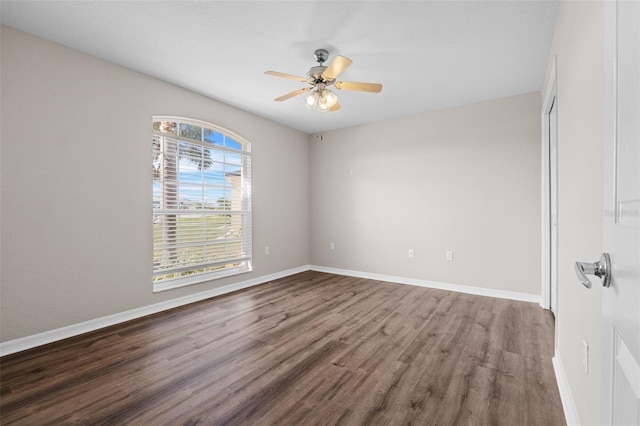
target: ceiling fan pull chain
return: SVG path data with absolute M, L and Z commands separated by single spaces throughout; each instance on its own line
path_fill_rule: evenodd
M 323 117 L 324 116 L 320 115 L 320 131 L 315 134 L 316 139 L 320 139 L 322 142 L 324 137 L 323 132 Z

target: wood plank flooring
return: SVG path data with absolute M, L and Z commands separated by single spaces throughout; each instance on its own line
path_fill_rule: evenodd
M 58 424 L 132 425 L 561 425 L 565 423 L 551 362 L 553 351 L 553 316 L 535 304 L 483 297 L 309 271 L 244 290 L 1 358 L 0 424 L 34 425 Z

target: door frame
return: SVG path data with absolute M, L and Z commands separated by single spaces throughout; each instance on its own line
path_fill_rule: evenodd
M 550 245 L 555 244 L 556 249 L 555 252 L 557 257 L 557 237 L 555 242 L 551 240 L 551 210 L 550 199 L 551 195 L 550 142 L 549 132 L 550 122 L 550 112 L 554 103 L 557 112 L 558 105 L 557 82 L 557 57 L 554 57 L 546 93 L 543 101 L 541 115 L 541 138 L 542 142 L 541 153 L 541 196 L 542 264 L 541 262 L 542 269 L 541 280 L 542 290 L 541 307 L 545 309 L 551 309 L 552 292 L 555 300 L 555 305 L 556 327 L 559 313 L 558 311 L 557 294 L 557 277 L 555 281 L 555 289 L 552 290 L 551 269 L 550 259 L 552 250 Z M 556 124 L 556 137 L 557 135 L 557 122 Z

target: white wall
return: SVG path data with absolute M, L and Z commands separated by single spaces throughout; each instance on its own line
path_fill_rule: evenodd
M 2 203 L 1 340 L 6 341 L 214 288 L 220 286 L 309 264 L 308 181 L 308 137 L 304 134 L 169 84 L 3 26 L 2 31 L 1 93 L 2 151 L 1 175 Z M 175 115 L 199 119 L 217 124 L 240 134 L 253 143 L 253 177 L 254 272 L 226 279 L 153 294 L 152 279 L 151 119 L 152 115 Z M 264 256 L 264 245 L 270 245 L 271 256 Z
M 540 92 L 434 112 L 325 133 L 323 141 L 310 137 L 311 261 L 314 265 L 531 294 L 540 294 Z M 445 261 L 446 250 L 454 251 L 454 261 Z M 409 258 L 407 252 L 412 247 L 416 257 Z M 328 250 L 332 240 L 336 250 Z
M 604 2 L 580 2 L 564 1 L 560 4 L 549 61 L 548 71 L 557 54 L 558 122 L 558 311 L 558 352 L 565 371 L 581 425 L 595 425 L 600 423 L 601 305 L 601 286 L 595 284 L 589 291 L 577 282 L 573 267 L 575 261 L 596 262 L 602 251 L 603 143 L 604 43 Z M 590 374 L 585 374 L 582 363 L 582 339 L 590 343 Z M 545 86 L 550 83 L 548 76 Z

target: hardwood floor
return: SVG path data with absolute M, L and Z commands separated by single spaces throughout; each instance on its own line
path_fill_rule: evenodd
M 290 425 L 407 425 L 565 425 L 565 421 L 551 363 L 553 352 L 553 316 L 535 304 L 498 299 L 308 271 L 266 284 L 1 358 L 0 424 L 36 425 L 53 424 L 214 425 L 223 424 Z

